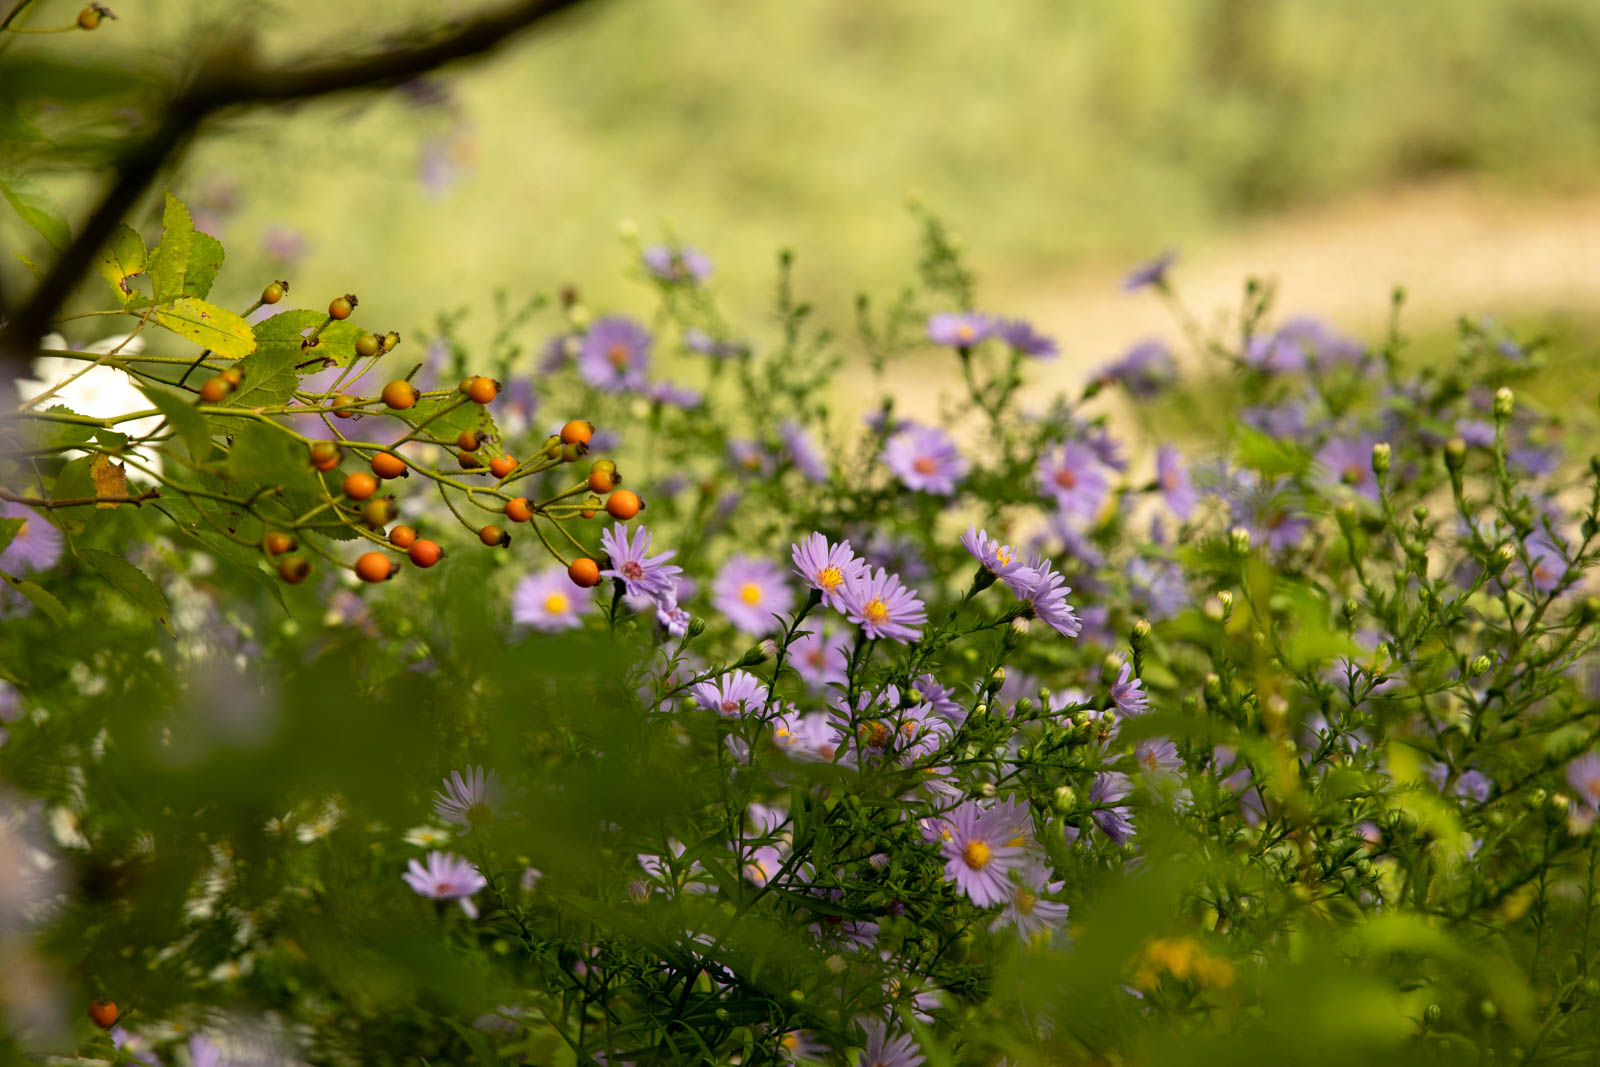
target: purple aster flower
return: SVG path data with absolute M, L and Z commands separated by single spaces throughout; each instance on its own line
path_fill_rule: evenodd
M 1183 522 L 1189 519 L 1198 503 L 1199 495 L 1177 448 L 1166 443 L 1159 448 L 1157 458 L 1157 480 L 1164 500 L 1170 510 Z
M 643 264 L 652 275 L 663 282 L 694 285 L 703 283 L 712 273 L 713 268 L 710 259 L 697 249 L 686 246 L 677 247 L 661 244 L 648 247 L 642 253 Z
M 841 598 L 841 611 L 871 638 L 886 638 L 904 643 L 915 641 L 920 637 L 919 627 L 926 622 L 926 612 L 923 604 L 916 594 L 902 585 L 899 578 L 879 568 L 875 573 L 865 569 L 855 577 L 847 580 Z
M 817 712 L 801 715 L 792 709 L 773 720 L 773 739 L 775 746 L 792 758 L 810 761 L 833 762 L 838 747 L 835 733 L 826 714 Z
M 1280 490 L 1277 484 L 1250 477 L 1234 488 L 1237 494 L 1233 502 L 1233 520 L 1250 531 L 1254 543 L 1265 542 L 1272 551 L 1284 551 L 1298 544 L 1310 528 L 1310 521 L 1293 496 Z
M 1176 381 L 1178 369 L 1176 361 L 1166 343 L 1158 339 L 1150 338 L 1135 343 L 1117 360 L 1104 366 L 1097 375 L 1098 380 L 1120 383 L 1133 397 L 1150 398 L 1158 395 Z
M 575 586 L 563 568 L 552 566 L 522 579 L 511 594 L 513 622 L 550 632 L 582 627 L 581 616 L 592 609 L 592 590 Z
M 679 573 L 666 583 L 667 591 L 656 596 L 652 596 L 641 592 L 629 593 L 625 592 L 621 602 L 631 611 L 637 613 L 648 613 L 661 608 L 673 608 L 692 599 L 697 591 L 698 586 L 693 580 Z
M 742 631 L 757 636 L 771 632 L 780 625 L 774 616 L 790 610 L 793 602 L 793 593 L 786 583 L 781 567 L 765 559 L 738 553 L 724 564 L 712 586 L 712 604 Z
M 1491 447 L 1495 439 L 1495 430 L 1492 422 L 1483 419 L 1461 418 L 1454 425 L 1454 431 L 1468 447 L 1483 448 Z
M 995 323 L 987 316 L 975 313 L 942 312 L 930 316 L 926 329 L 928 339 L 938 345 L 963 348 L 970 347 L 987 339 L 995 330 Z
M 1131 662 L 1123 662 L 1116 680 L 1112 681 L 1108 686 L 1112 700 L 1119 712 L 1126 716 L 1134 716 L 1143 714 L 1149 710 L 1148 695 L 1142 688 L 1142 681 L 1132 674 Z
M 1019 319 L 1007 319 L 996 323 L 995 330 L 998 336 L 1018 354 L 1044 360 L 1055 360 L 1059 354 L 1059 347 L 1053 338 L 1037 332 L 1029 322 Z
M 731 466 L 740 474 L 766 476 L 772 475 L 776 468 L 776 458 L 761 441 L 753 439 L 736 438 L 728 440 L 728 457 Z
M 462 828 L 463 832 L 478 824 L 490 821 L 501 808 L 504 797 L 498 778 L 493 771 L 485 772 L 481 766 L 472 766 L 465 773 L 453 772 L 444 782 L 444 790 L 435 793 L 434 809 L 441 818 Z
M 882 529 L 871 532 L 862 554 L 870 566 L 883 568 L 900 575 L 908 581 L 924 577 L 929 573 L 929 568 L 915 541 L 907 537 L 898 536 Z
M 668 562 L 676 553 L 672 549 L 653 557 L 648 556 L 651 540 L 649 530 L 641 525 L 635 529 L 631 542 L 626 528 L 620 521 L 610 530 L 602 533 L 602 544 L 609 558 L 609 566 L 600 571 L 601 576 L 623 580 L 625 593 L 646 595 L 660 603 L 675 602 L 676 589 L 675 577 L 683 572 L 681 568 Z
M 821 693 L 830 684 L 844 684 L 847 677 L 849 639 L 841 634 L 828 634 L 824 632 L 809 632 L 795 639 L 790 645 L 786 662 L 792 665 L 810 690 Z
M 924 673 L 915 680 L 915 687 L 923 702 L 935 713 L 956 724 L 963 722 L 967 717 L 967 710 L 960 701 L 956 699 L 955 692 L 944 685 L 931 674 Z
M 473 864 L 451 853 L 433 851 L 428 854 L 426 866 L 415 859 L 410 860 L 407 873 L 401 877 L 419 895 L 438 900 L 458 900 L 466 914 L 476 919 L 478 913 L 470 898 L 487 885 L 487 881 Z
M 633 319 L 621 316 L 609 316 L 594 322 L 583 339 L 578 354 L 578 369 L 584 380 L 594 387 L 607 391 L 626 392 L 641 390 L 645 385 L 645 373 L 649 364 L 652 336 Z
M 954 441 L 943 430 L 932 427 L 918 427 L 898 432 L 886 442 L 883 455 L 884 462 L 908 489 L 950 496 L 969 468 L 969 463 L 960 453 Z
M 643 394 L 647 399 L 662 405 L 688 410 L 699 407 L 704 399 L 700 392 L 692 388 L 665 381 L 652 382 L 643 390 Z
M 1342 437 L 1329 439 L 1316 454 L 1316 461 L 1320 468 L 1320 479 L 1323 485 L 1344 485 L 1375 503 L 1380 496 L 1378 481 L 1372 466 L 1372 452 L 1375 439 L 1371 434 L 1362 434 L 1355 437 Z
M 581 348 L 582 339 L 578 335 L 567 333 L 559 333 L 551 337 L 540 347 L 537 363 L 538 371 L 543 374 L 553 374 L 561 370 L 571 361 L 575 354 L 575 349 Z
M 1577 794 L 1580 800 L 1595 811 L 1600 811 L 1600 754 L 1590 752 L 1571 761 L 1565 769 L 1565 780 Z
M 990 538 L 987 532 L 970 525 L 962 536 L 962 543 L 971 555 L 988 571 L 1003 582 L 1020 598 L 1025 598 L 1038 582 L 1039 574 L 1023 564 L 1011 547 Z
M 1082 622 L 1066 598 L 1071 591 L 1063 576 L 1057 572 L 1049 562 L 1038 556 L 1030 560 L 1029 568 L 1036 576 L 1034 581 L 1019 598 L 1029 604 L 1035 616 L 1064 636 L 1075 637 L 1081 633 Z
M 1182 769 L 1182 761 L 1175 743 L 1168 738 L 1156 737 L 1144 739 L 1136 743 L 1135 750 L 1136 759 L 1142 770 L 1151 777 L 1174 775 Z
M 1065 925 L 1069 909 L 1066 904 L 1041 898 L 1044 893 L 1059 893 L 1064 887 L 1064 882 L 1049 883 L 1045 867 L 1038 863 L 1027 863 L 1020 869 L 1019 883 L 1010 887 L 1010 896 L 1003 909 L 990 924 L 990 932 L 996 932 L 1007 926 L 1014 926 L 1018 935 L 1024 942 L 1042 934 L 1047 934 Z
M 683 341 L 685 347 L 700 354 L 720 359 L 746 356 L 750 354 L 750 347 L 742 342 L 714 339 L 704 331 L 697 328 L 690 328 L 684 332 Z
M 126 1057 L 125 1062 L 150 1067 L 163 1067 L 163 1061 L 152 1052 L 150 1040 L 142 1035 L 135 1034 L 121 1026 L 114 1026 L 109 1033 L 113 1046 Z M 219 1060 L 215 1058 L 209 1060 L 194 1056 L 194 1037 L 190 1043 L 192 1059 L 194 1067 L 221 1067 Z
M 834 610 L 840 610 L 840 599 L 844 586 L 850 579 L 861 576 L 868 566 L 865 562 L 854 555 L 848 539 L 831 545 L 823 534 L 814 532 L 792 545 L 793 569 L 805 585 L 822 593 L 822 604 Z
M 795 468 L 810 481 L 824 484 L 828 478 L 827 465 L 809 430 L 795 420 L 789 419 L 782 422 L 779 428 L 779 435 L 783 442 L 785 451 Z
M 1536 531 L 1528 536 L 1524 543 L 1530 565 L 1528 569 L 1529 582 L 1537 591 L 1546 593 L 1553 592 L 1561 586 L 1569 567 L 1563 554 L 1550 537 L 1542 532 Z
M 858 1060 L 858 1067 L 917 1067 L 926 1060 L 913 1038 L 904 1034 L 890 1035 L 885 1022 L 874 1018 L 860 1021 L 866 1036 L 866 1044 Z
M 1125 472 L 1129 464 L 1121 452 L 1121 444 L 1104 425 L 1091 425 L 1083 429 L 1083 442 L 1101 463 L 1119 472 Z
M 1065 442 L 1057 453 L 1046 453 L 1040 459 L 1035 473 L 1043 495 L 1054 498 L 1061 512 L 1083 519 L 1092 519 L 1102 505 L 1107 489 L 1107 481 L 1096 456 L 1086 445 L 1076 442 Z
M 1188 591 L 1181 567 L 1169 559 L 1154 561 L 1139 556 L 1125 565 L 1129 587 L 1135 601 L 1143 607 L 1143 614 L 1153 620 L 1169 619 L 1178 615 L 1189 603 Z
M 1560 450 L 1554 447 L 1545 447 L 1529 444 L 1507 448 L 1507 466 L 1515 473 L 1536 477 L 1548 475 L 1554 472 L 1559 465 L 1561 454 Z
M 1018 808 L 1005 804 L 986 807 L 970 799 L 950 812 L 947 819 L 948 839 L 943 841 L 941 852 L 946 861 L 944 877 L 980 907 L 991 907 L 1002 903 L 1011 896 L 1010 872 L 1018 867 L 1026 856 L 1026 847 L 1017 841 L 1024 833 L 1023 817 Z
M 279 264 L 292 265 L 300 260 L 306 254 L 306 241 L 300 233 L 280 224 L 268 225 L 262 235 L 262 251 L 265 257 Z
M 657 622 L 669 637 L 676 639 L 687 635 L 692 619 L 690 612 L 675 604 L 661 604 L 656 607 Z
M 779 1039 L 779 1051 L 787 1060 L 794 1061 L 819 1062 L 824 1060 L 828 1053 L 828 1047 L 820 1041 L 808 1030 L 795 1030 L 784 1034 Z
M 22 519 L 22 524 L 0 555 L 0 570 L 13 574 L 44 570 L 55 566 L 62 556 L 64 541 L 61 531 L 48 519 L 34 509 L 22 504 L 0 501 L 0 519 Z
M 1091 787 L 1089 800 L 1092 810 L 1091 817 L 1097 827 L 1116 845 L 1122 845 L 1134 836 L 1135 830 L 1130 807 L 1121 803 L 1132 791 L 1131 782 L 1127 775 L 1117 772 L 1100 772 L 1096 777 Z
M 1168 249 L 1159 256 L 1137 267 L 1124 277 L 1121 288 L 1125 291 L 1131 292 L 1148 287 L 1164 289 L 1168 285 L 1167 274 L 1178 258 L 1178 252 L 1174 249 Z
M 741 669 L 735 669 L 717 680 L 698 683 L 691 688 L 690 693 L 702 707 L 722 715 L 731 716 L 760 711 L 765 706 L 768 696 L 768 688 L 757 677 Z
M 1458 797 L 1470 798 L 1479 803 L 1486 802 L 1493 788 L 1492 780 L 1481 771 L 1471 768 L 1463 769 L 1457 776 L 1450 791 L 1454 795 Z M 1426 771 L 1428 779 L 1436 789 L 1443 791 L 1450 778 L 1450 768 L 1448 764 L 1435 761 L 1429 764 Z

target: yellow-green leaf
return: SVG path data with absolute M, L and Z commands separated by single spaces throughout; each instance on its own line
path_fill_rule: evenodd
M 128 283 L 129 279 L 146 271 L 150 259 L 141 234 L 122 223 L 96 257 L 95 268 L 112 286 L 120 302 L 127 305 L 133 294 L 133 289 Z
M 185 296 L 155 310 L 154 319 L 158 324 L 193 341 L 220 355 L 231 358 L 240 358 L 253 352 L 256 346 L 255 337 L 249 324 L 238 314 L 194 297 Z
M 188 208 L 168 192 L 163 217 L 164 232 L 161 242 L 149 256 L 149 272 L 154 288 L 155 303 L 165 303 L 184 294 L 184 286 L 189 264 L 194 233 L 192 220 Z
M 64 249 L 71 239 L 70 228 L 64 211 L 51 195 L 30 177 L 8 170 L 0 169 L 0 192 L 24 221 L 40 233 L 53 247 Z

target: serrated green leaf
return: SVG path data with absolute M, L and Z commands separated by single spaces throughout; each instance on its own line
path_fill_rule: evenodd
M 321 487 L 307 461 L 305 447 L 274 426 L 253 422 L 236 435 L 225 466 L 226 474 L 237 483 L 278 485 L 307 492 L 320 492 Z
M 31 178 L 13 171 L 0 169 L 0 194 L 4 196 L 24 222 L 39 232 L 54 248 L 63 249 L 70 243 L 71 233 L 65 212 L 50 194 Z
M 183 395 L 147 385 L 140 387 L 184 442 L 192 459 L 198 463 L 206 462 L 212 451 L 211 432 L 205 418 L 194 406 L 192 400 Z
M 184 286 L 193 243 L 193 224 L 189 211 L 183 203 L 168 192 L 163 217 L 164 232 L 161 242 L 149 256 L 149 272 L 154 288 L 154 301 L 163 304 L 183 296 L 185 292 Z
M 57 598 L 33 582 L 0 572 L 0 578 L 20 593 L 36 606 L 57 625 L 66 625 L 69 618 L 67 609 Z
M 141 235 L 126 224 L 121 224 L 111 238 L 96 256 L 95 263 L 96 270 L 110 283 L 120 302 L 125 305 L 132 299 L 133 289 L 128 284 L 128 279 L 145 272 L 149 264 L 149 255 Z
M 78 556 L 137 606 L 151 614 L 153 618 L 171 633 L 170 607 L 165 596 L 152 580 L 134 565 L 114 554 L 90 548 L 82 548 L 77 551 Z
M 208 296 L 225 257 L 225 251 L 220 241 L 209 234 L 197 230 L 193 233 L 188 264 L 183 284 L 183 294 L 203 299 Z
M 236 313 L 191 296 L 183 296 L 156 310 L 153 317 L 158 324 L 193 341 L 222 356 L 241 359 L 255 350 L 256 344 L 250 325 Z
M 291 400 L 301 375 L 323 369 L 318 357 L 332 360 L 336 365 L 345 366 L 355 359 L 354 341 L 363 331 L 347 321 L 333 322 L 324 330 L 316 347 L 305 349 L 306 334 L 327 320 L 324 313 L 303 309 L 284 311 L 258 323 L 254 327 L 255 351 L 236 365 L 244 380 L 224 401 L 221 406 L 251 408 L 281 405 Z M 236 432 L 248 423 L 241 419 L 214 420 L 215 427 L 222 432 Z
M 0 553 L 4 552 L 27 520 L 21 517 L 0 519 Z
M 402 419 L 414 427 L 426 423 L 421 436 L 451 443 L 464 431 L 475 430 L 484 435 L 484 441 L 476 454 L 485 461 L 504 453 L 498 429 L 487 406 L 478 404 L 453 393 L 443 397 L 421 399 L 414 407 L 398 413 Z
M 42 450 L 60 448 L 72 444 L 86 442 L 91 438 L 94 428 L 83 424 L 51 421 L 42 419 L 26 418 L 18 421 L 23 439 L 29 448 Z M 75 415 L 79 414 L 64 405 L 57 404 L 45 409 L 44 413 Z
M 91 503 L 84 505 L 77 505 L 73 510 L 83 507 L 92 507 L 97 494 L 91 470 L 94 455 L 80 455 L 65 464 L 58 475 L 50 494 L 52 499 L 86 499 Z

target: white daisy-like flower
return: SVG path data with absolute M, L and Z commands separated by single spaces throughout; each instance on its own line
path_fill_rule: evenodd
M 132 376 L 112 366 L 96 366 L 64 386 L 39 405 L 42 410 L 60 403 L 78 414 L 100 418 L 109 418 L 152 409 L 151 402 L 136 386 Z M 91 365 L 84 360 L 63 356 L 40 356 L 33 362 L 31 378 L 17 380 L 16 385 L 20 401 L 27 403 Z M 163 422 L 159 416 L 118 424 L 117 430 L 136 438 L 153 431 Z M 86 346 L 85 354 L 103 355 L 123 342 L 127 334 L 116 334 Z M 70 347 L 61 335 L 52 333 L 42 339 L 39 346 L 44 350 L 66 350 Z M 144 338 L 136 336 L 121 348 L 120 355 L 138 355 L 144 351 Z M 160 457 L 151 450 L 137 453 L 142 462 L 157 472 L 161 469 Z
M 423 825 L 408 830 L 404 836 L 405 842 L 417 847 L 432 849 L 448 843 L 454 835 L 450 830 L 430 825 Z

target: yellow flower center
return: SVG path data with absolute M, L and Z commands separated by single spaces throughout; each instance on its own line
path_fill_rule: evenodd
M 740 590 L 740 598 L 745 604 L 752 605 L 758 604 L 761 600 L 763 595 L 761 587 L 755 583 L 751 582 L 743 585 Z
M 19 539 L 24 537 L 28 534 L 29 523 L 27 518 L 23 518 L 22 522 L 15 532 L 14 537 Z
M 470 823 L 477 823 L 486 821 L 491 818 L 492 812 L 487 803 L 479 802 L 470 806 L 465 812 L 465 816 Z
M 963 858 L 969 867 L 976 870 L 982 869 L 988 865 L 992 857 L 992 853 L 988 844 L 982 841 L 972 841 L 963 849 Z
M 612 364 L 619 369 L 627 365 L 629 358 L 629 351 L 626 345 L 618 343 L 611 345 L 607 351 L 607 357 Z
M 924 456 L 916 459 L 913 463 L 913 467 L 916 472 L 925 475 L 932 475 L 937 469 L 937 465 L 936 461 L 929 457 Z
M 796 1034 L 792 1032 L 784 1035 L 781 1040 L 781 1044 L 787 1049 L 792 1051 L 797 1048 L 798 1043 L 798 1039 Z
M 569 609 L 570 603 L 569 599 L 565 594 L 558 592 L 553 592 L 546 597 L 544 604 L 546 612 L 553 615 L 565 613 Z
M 1585 784 L 1585 790 L 1591 798 L 1600 800 L 1600 779 L 1592 779 Z
M 881 748 L 886 744 L 889 734 L 888 727 L 881 723 L 862 724 L 858 729 L 858 734 L 863 745 L 874 748 Z
M 1061 488 L 1070 490 L 1077 485 L 1077 478 L 1075 472 L 1067 468 L 1062 468 L 1056 472 L 1054 479 L 1057 485 Z
M 817 572 L 816 579 L 819 586 L 826 592 L 832 592 L 843 584 L 844 578 L 839 568 L 835 566 L 829 566 Z
M 863 607 L 862 612 L 865 619 L 875 624 L 882 624 L 888 620 L 890 613 L 888 607 L 881 598 L 873 598 Z
M 1014 894 L 1013 903 L 1014 908 L 1019 914 L 1026 915 L 1032 914 L 1036 907 L 1037 899 L 1035 895 L 1026 889 L 1018 888 Z
M 958 338 L 963 341 L 971 341 L 975 335 L 973 327 L 967 324 L 963 324 L 957 327 L 956 332 Z

